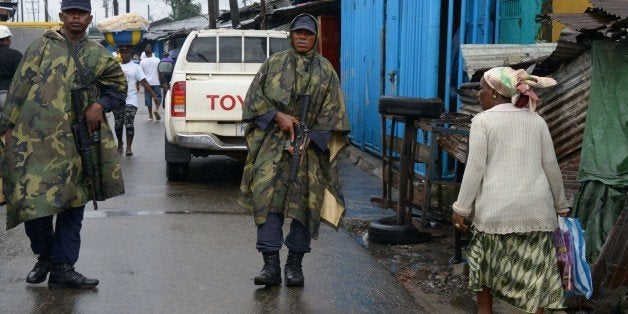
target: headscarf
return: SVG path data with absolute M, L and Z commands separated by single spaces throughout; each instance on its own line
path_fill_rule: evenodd
M 542 88 L 552 86 L 557 84 L 557 81 L 548 77 L 542 77 L 530 75 L 523 69 L 515 70 L 509 67 L 495 67 L 485 72 L 483 77 L 487 84 L 501 95 L 511 98 L 511 103 L 516 104 L 518 99 L 523 95 L 528 96 L 528 100 L 527 107 L 533 112 L 535 111 L 539 100 L 538 96 L 532 89 L 532 87 L 538 87 Z

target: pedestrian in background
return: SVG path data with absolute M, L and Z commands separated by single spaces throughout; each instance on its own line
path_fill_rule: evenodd
M 547 87 L 557 84 L 553 79 L 529 75 L 523 70 L 514 70 L 508 67 L 497 67 L 485 72 L 480 82 L 479 101 L 484 111 L 474 117 L 471 124 L 468 157 L 458 199 L 453 205 L 454 212 L 452 219 L 456 228 L 466 232 L 468 227 L 463 218 L 471 217 L 473 236 L 468 247 L 469 287 L 477 292 L 479 313 L 491 313 L 493 295 L 525 312 L 543 312 L 543 308 L 552 309 L 563 308 L 563 292 L 552 235 L 557 226 L 557 214 L 564 216 L 570 214 L 551 137 L 547 124 L 535 111 L 538 98 L 531 87 Z
M 292 21 L 290 29 L 291 48 L 272 55 L 263 63 L 247 93 L 243 110 L 243 120 L 251 122 L 245 136 L 248 148 L 248 154 L 242 179 L 239 203 L 245 208 L 253 212 L 257 230 L 256 249 L 263 254 L 264 265 L 260 274 L 253 279 L 256 285 L 274 286 L 281 284 L 281 272 L 279 251 L 284 243 L 289 249 L 284 271 L 286 286 L 304 286 L 302 263 L 303 255 L 311 251 L 310 241 L 318 237 L 322 211 L 329 210 L 341 215 L 344 211 L 344 201 L 341 194 L 336 161 L 337 152 L 347 144 L 345 136 L 350 130 L 338 77 L 328 60 L 317 53 L 316 47 L 318 27 L 315 17 L 302 13 Z M 299 95 L 311 95 L 311 105 L 306 123 L 311 132 L 304 148 L 296 182 L 299 190 L 293 189 L 291 198 L 287 200 L 291 156 L 296 148 L 291 146 L 295 136 L 295 125 L 299 123 L 295 116 L 299 115 Z M 286 216 L 292 218 L 289 232 L 284 242 L 282 228 Z
M 140 65 L 146 77 L 146 80 L 155 94 L 159 97 L 159 103 L 161 103 L 161 99 L 162 95 L 161 90 L 160 74 L 158 69 L 160 61 L 160 59 L 153 55 L 152 49 L 151 45 L 146 45 L 144 50 L 146 58 L 140 60 Z M 157 121 L 161 119 L 159 112 L 159 105 L 155 106 L 152 105 L 153 101 L 151 94 L 145 91 L 144 95 L 145 97 L 145 105 L 147 106 L 149 114 L 149 120 L 153 120 L 153 115 Z
M 7 26 L 0 25 L 0 111 L 5 103 L 8 88 L 20 62 L 22 57 L 22 53 L 14 49 L 10 48 L 12 38 L 12 34 Z
M 4 109 L 0 118 L 0 132 L 6 142 L 1 170 L 5 183 L 4 193 L 7 199 L 7 229 L 13 228 L 23 222 L 33 251 L 38 257 L 38 261 L 26 278 L 27 283 L 35 284 L 45 281 L 50 270 L 49 288 L 93 288 L 100 282 L 96 279 L 88 278 L 75 271 L 74 264 L 78 259 L 81 242 L 80 234 L 85 204 L 94 197 L 84 173 L 83 165 L 71 127 L 76 118 L 72 104 L 71 89 L 81 89 L 84 97 L 84 111 L 89 133 L 100 132 L 100 141 L 92 144 L 92 151 L 99 150 L 100 170 L 102 174 L 102 193 L 108 198 L 123 194 L 124 190 L 119 159 L 114 148 L 115 142 L 103 113 L 122 106 L 126 87 L 124 75 L 118 63 L 106 49 L 94 41 L 88 40 L 86 30 L 92 21 L 90 0 L 62 0 L 59 17 L 64 26 L 47 30 L 41 38 L 35 40 L 26 51 L 9 88 Z M 53 218 L 56 214 L 54 227 Z
M 125 131 L 126 139 L 126 156 L 133 156 L 132 146 L 134 135 L 134 121 L 138 106 L 138 102 L 137 95 L 139 90 L 138 83 L 144 87 L 145 92 L 150 94 L 156 107 L 159 105 L 159 98 L 147 81 L 144 73 L 140 65 L 131 61 L 132 50 L 130 46 L 119 47 L 119 53 L 122 59 L 121 67 L 124 73 L 128 85 L 127 90 L 126 104 L 113 112 L 115 124 L 115 132 L 118 142 L 117 148 L 119 153 L 123 152 L 124 148 L 123 131 Z
M 0 112 L 1 112 L 5 102 L 8 89 L 12 79 L 17 69 L 19 63 L 22 57 L 22 53 L 14 49 L 10 48 L 12 38 L 12 34 L 7 26 L 0 25 Z M 0 177 L 0 205 L 5 205 L 6 200 L 2 191 L 3 183 Z M 0 152 L 0 160 L 2 154 Z
M 165 107 L 165 98 L 170 87 L 170 82 L 172 78 L 172 73 L 174 66 L 174 61 L 170 56 L 169 52 L 165 52 L 163 57 L 160 61 L 159 67 L 160 76 L 162 87 L 162 107 Z

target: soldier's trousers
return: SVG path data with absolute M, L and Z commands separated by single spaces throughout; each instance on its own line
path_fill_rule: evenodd
M 71 208 L 61 213 L 56 215 L 56 221 L 53 229 L 53 216 L 42 217 L 24 222 L 26 233 L 30 240 L 32 251 L 36 254 L 45 257 L 51 257 L 53 263 L 67 263 L 74 265 L 78 259 L 81 241 L 80 234 L 83 219 L 84 206 Z
M 291 250 L 304 253 L 309 253 L 311 250 L 311 237 L 307 228 L 302 223 L 295 219 L 292 219 L 290 226 L 289 232 L 284 243 L 282 227 L 284 222 L 284 215 L 276 213 L 268 213 L 267 219 L 265 223 L 257 226 L 257 240 L 256 247 L 258 251 L 263 253 L 268 252 L 277 251 L 281 249 L 283 243 Z

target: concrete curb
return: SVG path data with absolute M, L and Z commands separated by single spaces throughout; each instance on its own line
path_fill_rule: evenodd
M 382 163 L 381 159 L 367 153 L 352 145 L 349 145 L 344 151 L 348 159 L 351 163 L 356 165 L 357 167 L 373 176 L 377 177 L 381 180 L 383 178 L 382 173 Z

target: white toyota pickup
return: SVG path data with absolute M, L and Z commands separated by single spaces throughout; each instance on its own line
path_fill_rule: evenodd
M 246 147 L 243 135 L 246 126 L 242 121 L 242 107 L 247 90 L 263 61 L 272 54 L 287 49 L 289 45 L 287 32 L 281 31 L 222 29 L 191 31 L 181 47 L 173 69 L 170 89 L 165 97 L 165 159 L 167 163 L 167 177 L 169 181 L 183 180 L 187 177 L 191 156 L 204 157 L 211 155 L 225 155 L 241 160 L 246 157 Z

